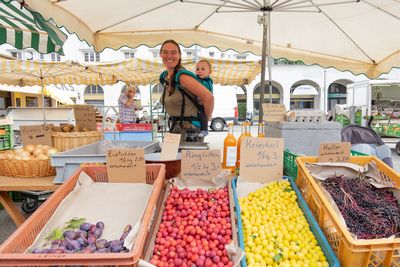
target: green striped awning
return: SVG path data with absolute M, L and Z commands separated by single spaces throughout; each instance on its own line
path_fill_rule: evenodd
M 0 0 L 0 44 L 8 43 L 18 49 L 32 48 L 41 53 L 46 53 L 57 52 L 62 54 L 62 46 L 67 37 L 62 31 L 50 22 L 44 20 L 40 14 L 29 10 L 24 7 L 21 8 L 21 4 L 15 0 Z

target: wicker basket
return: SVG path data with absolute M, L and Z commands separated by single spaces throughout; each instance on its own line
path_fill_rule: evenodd
M 99 131 L 91 131 L 87 132 L 52 132 L 52 140 L 53 146 L 60 152 L 68 150 L 99 141 L 103 140 L 103 133 Z
M 16 177 L 31 178 L 50 176 L 56 175 L 55 168 L 50 165 L 50 159 L 44 160 L 40 160 L 36 159 L 32 160 L 27 160 L 5 159 L 0 159 L 0 175 Z

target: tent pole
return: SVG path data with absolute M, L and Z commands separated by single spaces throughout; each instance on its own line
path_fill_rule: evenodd
M 42 95 L 42 102 L 43 118 L 44 124 L 46 124 L 45 106 L 44 90 L 44 86 L 42 73 L 42 69 L 40 69 L 40 79 L 41 83 Z
M 265 74 L 266 58 L 267 38 L 267 29 L 266 12 L 263 12 L 263 15 L 258 16 L 258 24 L 262 24 L 263 30 L 262 52 L 261 76 L 260 98 L 259 105 L 259 123 L 263 122 L 263 110 L 262 105 L 264 101 L 264 97 L 265 79 Z
M 267 26 L 268 30 L 267 39 L 268 37 L 267 59 L 269 61 L 267 62 L 268 66 L 268 70 L 269 86 L 269 98 L 271 104 L 272 102 L 272 69 L 271 62 L 272 64 L 271 53 L 271 27 L 270 22 L 271 24 L 270 16 L 271 18 L 271 14 L 269 11 L 267 16 L 268 18 Z

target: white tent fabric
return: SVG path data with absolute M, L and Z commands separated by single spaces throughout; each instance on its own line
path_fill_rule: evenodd
M 271 55 L 275 58 L 284 57 L 291 60 L 301 60 L 307 64 L 318 64 L 324 67 L 334 67 L 340 70 L 349 70 L 356 74 L 363 73 L 372 78 L 389 71 L 392 67 L 400 65 L 400 2 L 396 0 L 316 0 L 312 1 L 292 0 L 259 1 L 251 0 L 224 1 L 198 0 L 188 4 L 186 0 L 154 0 L 150 1 L 132 0 L 120 0 L 108 1 L 88 0 L 84 1 L 74 0 L 63 1 L 45 0 L 25 0 L 29 8 L 37 11 L 47 19 L 53 18 L 58 26 L 64 26 L 71 32 L 75 32 L 81 38 L 94 45 L 96 50 L 100 51 L 107 47 L 117 49 L 123 46 L 137 47 L 142 44 L 154 46 L 172 38 L 186 46 L 197 44 L 203 47 L 216 46 L 221 50 L 234 49 L 240 52 L 249 51 L 261 55 L 262 27 L 257 22 L 257 15 L 264 13 L 271 13 Z M 239 8 L 245 9 L 249 12 L 238 12 Z

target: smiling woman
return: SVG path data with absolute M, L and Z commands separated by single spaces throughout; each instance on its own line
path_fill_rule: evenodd
M 180 133 L 191 132 L 198 133 L 200 130 L 199 112 L 200 106 L 198 99 L 199 97 L 204 105 L 205 112 L 208 118 L 211 119 L 214 103 L 214 99 L 211 93 L 200 83 L 195 78 L 195 74 L 184 69 L 181 64 L 181 51 L 177 42 L 173 40 L 167 40 L 162 45 L 160 51 L 160 56 L 166 69 L 160 76 L 160 83 L 163 86 L 164 90 L 161 97 L 161 102 L 164 106 L 166 111 L 170 116 L 170 131 L 174 133 Z M 195 140 L 199 141 L 203 140 Z

